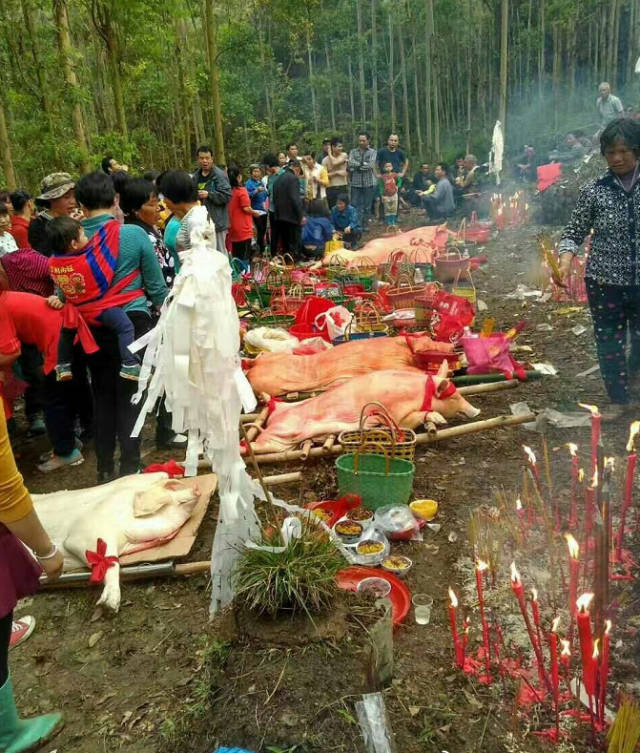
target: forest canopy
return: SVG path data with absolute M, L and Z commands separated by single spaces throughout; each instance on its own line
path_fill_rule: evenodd
M 640 0 L 202 0 L 164 0 L 4 0 L 0 3 L 2 84 L 0 88 L 0 186 L 33 185 L 56 168 L 78 173 L 97 166 L 105 153 L 112 152 L 135 170 L 191 165 L 197 144 L 211 142 L 218 162 L 246 164 L 293 139 L 317 149 L 325 136 L 340 135 L 349 146 L 360 128 L 369 129 L 374 145 L 382 143 L 390 130 L 400 133 L 401 144 L 414 159 L 450 158 L 465 147 L 485 156 L 493 125 L 501 110 L 501 59 L 505 76 L 507 146 L 516 151 L 525 143 L 547 145 L 569 128 L 596 129 L 595 101 L 599 81 L 608 80 L 625 105 L 638 105 L 638 75 L 633 72 L 639 51 Z

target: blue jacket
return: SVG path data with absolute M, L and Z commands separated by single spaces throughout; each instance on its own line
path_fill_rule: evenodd
M 361 229 L 359 222 L 357 210 L 350 204 L 346 206 L 344 211 L 340 212 L 336 206 L 333 207 L 331 211 L 331 222 L 336 230 L 343 231 L 346 227 L 350 227 L 352 231 L 360 231 Z
M 251 206 L 253 210 L 265 211 L 265 204 L 268 197 L 268 193 L 262 181 L 257 181 L 251 178 L 246 181 L 245 186 L 251 200 Z M 258 191 L 259 187 L 266 190 Z
M 307 221 L 302 228 L 302 245 L 305 247 L 312 247 L 317 250 L 322 251 L 326 242 L 332 239 L 333 235 L 333 228 L 331 223 L 326 217 L 307 217 Z

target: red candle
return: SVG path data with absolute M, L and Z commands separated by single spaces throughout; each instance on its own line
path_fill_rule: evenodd
M 570 568 L 569 593 L 569 610 L 572 624 L 575 618 L 578 580 L 580 567 L 579 556 L 579 544 L 571 533 L 566 533 L 565 537 L 568 546 L 570 558 L 569 562 Z
M 536 634 L 537 640 L 539 645 L 542 645 L 542 642 L 540 626 L 540 619 L 537 588 L 531 588 L 531 602 L 534 625 L 536 629 Z
M 553 690 L 553 697 L 555 712 L 556 740 L 559 739 L 559 717 L 558 713 L 559 693 L 559 670 L 557 644 L 558 641 L 557 630 L 560 618 L 556 617 L 553 621 L 550 634 L 550 648 L 551 670 L 551 679 Z
M 608 680 L 609 668 L 610 634 L 612 624 L 610 620 L 606 620 L 602 646 L 602 655 L 600 669 L 600 702 L 599 706 L 601 722 L 604 722 L 604 711 L 606 700 L 606 692 Z
M 549 691 L 552 692 L 551 684 L 544 667 L 544 663 L 541 648 L 535 636 L 526 606 L 524 596 L 523 586 L 514 561 L 511 564 L 511 586 L 513 591 L 517 598 L 536 658 L 539 674 Z
M 470 620 L 469 616 L 466 616 L 464 620 L 464 631 L 462 643 L 462 647 L 463 659 L 464 657 L 469 638 Z
M 591 626 L 591 620 L 588 608 L 594 595 L 593 593 L 585 593 L 577 600 L 576 604 L 577 608 L 576 617 L 580 642 L 582 666 L 583 680 L 587 694 L 593 697 L 595 690 L 595 677 L 593 657 L 594 647 Z
M 569 673 L 569 668 L 571 656 L 570 641 L 565 639 L 561 639 L 561 645 L 562 647 L 560 657 L 560 661 L 562 665 L 565 682 L 570 693 L 573 694 L 570 682 Z
M 579 406 L 589 410 L 591 414 L 591 472 L 594 473 L 597 467 L 597 450 L 600 439 L 601 419 L 601 415 L 598 410 L 598 406 L 579 403 Z
M 571 497 L 569 518 L 568 525 L 569 529 L 575 529 L 577 522 L 577 498 L 579 474 L 579 458 L 577 454 L 578 446 L 572 442 L 567 444 L 571 457 Z
M 483 584 L 483 573 L 488 567 L 487 563 L 479 560 L 476 563 L 475 573 L 476 577 L 476 584 L 479 601 L 480 614 L 482 627 L 484 655 L 486 675 L 487 682 L 491 681 L 490 672 L 490 655 L 489 632 L 487 623 L 485 618 Z
M 450 622 L 455 652 L 455 658 L 456 664 L 459 668 L 463 667 L 464 662 L 462 645 L 458 636 L 456 618 L 456 610 L 458 605 L 458 601 L 456 595 L 450 587 L 449 590 L 450 604 L 448 608 Z
M 597 489 L 599 482 L 597 467 L 592 478 L 590 486 L 587 487 L 585 491 L 585 547 L 592 530 L 593 524 L 593 519 L 596 502 L 596 497 Z

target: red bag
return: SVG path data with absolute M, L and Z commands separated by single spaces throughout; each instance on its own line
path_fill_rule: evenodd
M 523 382 L 526 378 L 526 374 L 522 366 L 516 362 L 510 352 L 510 342 L 503 333 L 499 333 L 486 337 L 462 337 L 461 341 L 468 363 L 467 374 L 485 374 L 495 372 L 500 372 L 508 379 L 513 379 L 514 375 Z
M 431 332 L 436 340 L 454 342 L 462 336 L 465 327 L 470 326 L 474 319 L 475 315 L 474 307 L 468 299 L 450 294 L 441 290 L 434 295 L 434 311 L 430 323 Z
M 562 178 L 562 163 L 551 163 L 537 167 L 538 191 L 542 192 Z

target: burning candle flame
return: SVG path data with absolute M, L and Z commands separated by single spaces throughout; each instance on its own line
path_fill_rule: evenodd
M 566 532 L 565 537 L 568 546 L 570 557 L 574 559 L 578 559 L 579 553 L 579 545 L 577 541 L 572 534 Z
M 538 593 L 536 588 L 534 587 L 532 588 L 531 589 L 531 598 L 532 602 L 537 602 L 538 600 Z
M 591 602 L 594 597 L 594 593 L 585 593 L 579 597 L 576 601 L 576 606 L 580 612 L 586 612 Z
M 527 456 L 529 463 L 534 466 L 536 465 L 536 458 L 535 454 L 531 448 L 525 445 L 523 445 L 523 449 L 525 453 Z
M 516 509 L 518 512 L 522 511 L 523 507 L 520 498 L 517 498 L 516 501 Z
M 608 618 L 605 622 L 605 632 L 604 630 L 605 635 L 609 635 L 610 632 L 612 627 L 612 622 Z
M 634 452 L 634 446 L 636 437 L 640 431 L 640 421 L 633 421 L 630 426 L 629 437 L 626 449 L 628 453 Z
M 555 617 L 553 621 L 552 622 L 551 632 L 556 634 L 560 620 L 560 617 Z
M 483 572 L 485 570 L 489 567 L 487 563 L 481 560 L 477 560 L 476 564 L 476 568 L 479 572 Z
M 449 587 L 448 591 L 451 603 L 452 608 L 457 608 L 458 604 L 458 600 L 456 595 L 454 591 Z
M 567 443 L 566 445 L 569 450 L 571 456 L 574 457 L 577 455 L 578 447 L 578 445 L 574 443 Z
M 580 403 L 578 403 L 579 407 L 581 407 L 585 409 L 590 411 L 590 412 L 593 417 L 598 416 L 600 415 L 598 407 L 596 405 L 592 405 Z
M 565 639 L 561 639 L 562 650 L 561 651 L 561 656 L 566 657 L 570 657 L 571 655 L 570 645 L 570 641 Z
M 511 580 L 515 583 L 519 583 L 520 581 L 520 576 L 515 564 L 515 562 L 512 562 L 510 566 L 511 574 Z
M 590 486 L 590 488 L 594 489 L 598 487 L 599 481 L 598 467 L 595 467 Z
M 598 638 L 594 640 L 593 648 L 592 659 L 596 660 L 599 656 L 599 643 L 600 639 Z
M 605 468 L 611 470 L 612 472 L 615 468 L 615 458 L 613 457 L 605 457 L 604 460 L 604 464 Z
M 578 477 L 579 483 L 583 483 L 585 475 L 584 470 L 585 469 L 580 468 L 578 473 Z
M 466 616 L 464 620 L 464 625 L 465 633 L 467 633 L 469 632 L 470 624 L 470 617 L 468 616 Z

